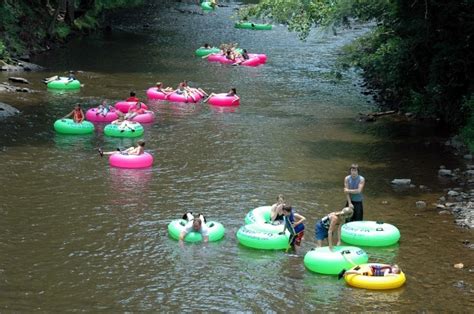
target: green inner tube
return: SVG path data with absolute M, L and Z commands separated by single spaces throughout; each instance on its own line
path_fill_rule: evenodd
M 262 206 L 256 208 L 252 210 L 246 215 L 245 219 L 245 223 L 248 224 L 258 223 L 262 224 L 269 223 L 271 218 L 271 206 Z
M 104 134 L 108 136 L 115 137 L 125 137 L 129 138 L 138 137 L 142 136 L 144 132 L 144 129 L 142 125 L 138 123 L 137 123 L 133 125 L 134 133 L 131 129 L 127 128 L 125 128 L 122 133 L 122 131 L 117 124 L 109 124 L 105 126 L 104 130 Z
M 354 245 L 376 247 L 389 246 L 398 242 L 400 238 L 400 233 L 397 227 L 390 224 L 381 222 L 371 221 L 354 221 L 343 225 L 341 229 L 341 239 L 346 243 Z
M 221 223 L 214 221 L 210 221 L 206 223 L 209 231 L 209 242 L 217 241 L 223 238 L 225 233 L 225 228 Z M 184 228 L 187 222 L 186 220 L 182 219 L 178 219 L 170 222 L 168 226 L 168 231 L 170 236 L 174 239 L 178 240 L 181 232 Z M 185 242 L 198 242 L 202 241 L 202 236 L 200 232 L 193 232 L 188 233 L 184 239 Z
M 59 133 L 64 134 L 89 134 L 94 132 L 94 126 L 91 122 L 87 121 L 83 121 L 82 123 L 76 123 L 71 119 L 60 119 L 55 121 L 54 125 L 54 129 Z
M 252 210 L 246 215 L 245 220 L 246 225 L 241 227 L 236 234 L 238 241 L 245 246 L 258 249 L 275 250 L 287 249 L 289 246 L 289 233 L 287 230 L 284 234 L 280 234 L 284 228 L 284 224 L 274 225 L 270 223 L 271 211 L 271 206 L 261 206 Z
M 79 81 L 77 80 L 71 80 L 73 81 L 67 80 L 69 79 L 65 77 L 61 77 L 59 78 L 61 79 L 50 82 L 47 84 L 47 88 L 52 89 L 60 89 L 67 90 L 76 89 L 80 89 L 81 85 Z
M 313 249 L 306 254 L 304 258 L 304 265 L 310 270 L 317 273 L 333 275 L 339 274 L 343 269 L 347 270 L 357 265 L 367 263 L 368 259 L 368 256 L 365 251 L 357 247 L 349 246 L 335 246 L 331 252 L 328 247 L 322 247 Z
M 243 245 L 251 248 L 267 250 L 278 250 L 287 249 L 289 246 L 289 233 L 287 230 L 284 235 L 279 233 L 283 231 L 284 225 L 278 225 L 254 223 L 242 226 L 237 232 L 236 236 L 239 242 Z
M 247 22 L 238 22 L 240 23 L 235 23 L 235 28 L 245 29 L 262 30 L 271 30 L 272 28 L 272 24 L 262 24 Z
M 221 49 L 214 47 L 207 49 L 202 47 L 200 48 L 199 48 L 195 51 L 195 55 L 199 57 L 203 57 L 213 53 L 219 53 Z
M 201 3 L 201 8 L 204 10 L 208 10 L 206 11 L 213 10 L 214 10 L 214 8 L 211 3 L 212 2 L 208 2 L 206 1 Z

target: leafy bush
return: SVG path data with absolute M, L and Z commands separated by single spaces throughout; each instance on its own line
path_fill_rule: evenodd
M 465 107 L 470 113 L 465 126 L 463 127 L 461 131 L 461 135 L 463 139 L 468 147 L 470 151 L 474 153 L 474 98 L 472 93 L 469 98 L 465 98 L 463 102 L 463 107 Z

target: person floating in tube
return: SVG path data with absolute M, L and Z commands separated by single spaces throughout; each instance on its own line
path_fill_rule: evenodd
M 98 150 L 99 154 L 102 158 L 103 156 L 104 155 L 110 155 L 114 154 L 119 153 L 123 155 L 140 155 L 144 154 L 145 141 L 143 140 L 138 140 L 137 142 L 137 146 L 128 148 L 129 149 L 121 150 L 118 147 L 116 151 L 114 151 L 104 152 L 100 147 Z
M 43 79 L 43 83 L 46 84 L 57 80 L 61 80 L 62 77 L 58 75 L 57 75 Z M 74 71 L 70 70 L 67 77 L 67 81 L 65 83 L 66 85 L 75 80 L 76 80 L 76 78 L 74 72 Z
M 365 269 L 368 271 L 362 271 L 359 266 L 356 267 L 352 270 L 348 270 L 347 272 L 344 268 L 338 275 L 338 279 L 340 279 L 346 275 L 353 274 L 363 275 L 368 276 L 392 276 L 397 275 L 401 273 L 401 269 L 400 268 L 397 264 L 391 265 L 383 265 L 373 264 L 375 265 L 370 265 L 368 269 Z
M 233 101 L 232 99 L 232 104 L 233 104 L 241 98 L 237 95 L 236 88 L 231 88 L 225 96 L 226 97 L 234 97 Z M 203 102 L 207 103 L 209 99 L 214 96 L 218 94 L 215 93 L 211 93 Z
M 201 233 L 203 240 L 204 243 L 207 243 L 209 239 L 209 231 L 206 225 L 206 218 L 202 215 L 204 214 L 199 214 L 197 218 L 194 217 L 191 212 L 188 212 L 183 215 L 183 219 L 187 220 L 187 224 L 185 225 L 184 230 L 180 232 L 179 241 L 180 245 L 184 245 L 183 244 L 184 239 L 188 233 L 193 232 L 197 232 Z
M 67 118 L 72 116 L 73 121 L 76 123 L 81 123 L 85 120 L 84 119 L 85 116 L 80 104 L 76 104 L 73 110 L 61 119 L 63 119 L 63 120 Z

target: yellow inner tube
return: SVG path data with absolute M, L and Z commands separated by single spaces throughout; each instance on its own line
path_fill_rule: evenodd
M 406 280 L 405 274 L 402 272 L 399 274 L 391 274 L 387 276 L 377 276 L 365 275 L 362 273 L 371 273 L 371 269 L 370 266 L 375 265 L 386 266 L 390 266 L 383 264 L 362 264 L 352 268 L 351 271 L 355 270 L 356 267 L 360 267 L 357 271 L 362 274 L 348 274 L 344 276 L 345 281 L 350 285 L 355 287 L 369 289 L 378 290 L 393 289 L 398 288 L 404 284 Z

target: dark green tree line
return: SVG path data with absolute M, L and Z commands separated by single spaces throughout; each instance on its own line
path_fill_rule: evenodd
M 0 59 L 8 60 L 11 55 L 17 55 L 32 51 L 33 52 L 39 49 L 49 41 L 53 42 L 64 39 L 73 32 L 86 32 L 94 29 L 100 26 L 101 21 L 101 17 L 104 11 L 122 7 L 131 7 L 142 3 L 144 0 L 0 0 Z

